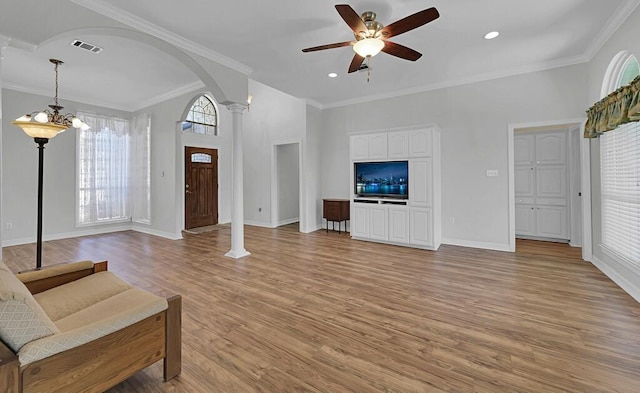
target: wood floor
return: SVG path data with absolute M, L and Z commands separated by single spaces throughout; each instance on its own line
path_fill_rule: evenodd
M 44 264 L 87 259 L 108 259 L 110 269 L 132 284 L 154 291 L 176 292 L 183 295 L 183 371 L 178 379 L 163 384 L 161 363 L 152 366 L 109 391 L 115 392 L 446 392 L 640 392 L 640 305 L 589 263 L 579 260 L 579 252 L 563 244 L 519 242 L 518 253 L 491 252 L 444 245 L 435 252 L 355 241 L 338 232 L 301 234 L 290 227 L 275 230 L 246 226 L 246 248 L 253 254 L 237 261 L 222 256 L 230 247 L 230 228 L 171 241 L 133 231 L 48 242 L 44 246 Z M 4 260 L 13 271 L 33 267 L 34 246 L 5 247 Z

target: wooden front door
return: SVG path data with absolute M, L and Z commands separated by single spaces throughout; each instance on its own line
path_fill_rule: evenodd
M 217 166 L 218 156 L 216 149 L 210 149 L 194 147 L 185 147 L 185 229 L 189 229 L 204 226 L 218 224 L 218 170 Z

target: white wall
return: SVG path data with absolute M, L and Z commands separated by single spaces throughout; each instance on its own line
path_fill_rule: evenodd
M 274 174 L 277 178 L 277 199 L 278 213 L 277 222 L 278 226 L 287 224 L 299 221 L 300 203 L 299 160 L 300 156 L 298 143 L 286 144 L 276 146 L 276 174 Z
M 308 104 L 306 109 L 307 115 L 307 131 L 302 148 L 302 159 L 303 165 L 301 169 L 305 183 L 301 203 L 303 207 L 302 213 L 305 218 L 304 222 L 305 226 L 300 228 L 300 231 L 306 233 L 314 231 L 321 227 L 322 214 L 321 185 L 322 180 L 321 159 L 321 151 L 323 131 L 322 118 L 322 114 L 319 109 Z
M 349 198 L 349 149 L 348 132 L 376 130 L 435 123 L 442 128 L 442 193 L 443 241 L 464 245 L 498 249 L 509 249 L 508 169 L 507 142 L 508 124 L 536 122 L 583 117 L 585 108 L 587 65 L 572 66 L 399 97 L 323 110 L 322 156 L 322 198 Z M 486 177 L 486 169 L 497 169 L 500 175 L 494 179 Z M 449 223 L 449 217 L 455 217 L 455 224 Z
M 622 265 L 602 251 L 600 247 L 601 236 L 600 162 L 599 139 L 591 139 L 589 142 L 591 146 L 591 171 L 592 225 L 593 262 L 604 272 L 640 302 L 640 270 L 628 267 Z M 616 54 L 626 49 L 640 59 L 640 40 L 638 40 L 638 27 L 640 23 L 640 8 L 637 8 L 625 22 L 598 52 L 589 64 L 588 71 L 588 101 L 585 105 L 585 109 L 600 100 L 601 87 L 609 64 Z
M 207 136 L 179 133 L 177 123 L 182 119 L 192 100 L 203 93 L 198 90 L 139 111 L 152 115 L 151 151 L 151 225 L 133 224 L 134 229 L 171 238 L 179 238 L 183 229 L 184 203 L 182 192 L 184 188 L 184 146 L 197 146 L 218 149 L 219 212 L 220 222 L 230 222 L 231 159 L 230 155 L 231 127 L 231 114 L 224 106 L 219 109 L 219 136 Z M 10 124 L 11 120 L 27 112 L 46 107 L 51 98 L 3 89 L 5 119 L 3 125 L 2 163 L 4 167 L 2 182 L 2 211 L 3 245 L 21 244 L 35 242 L 37 203 L 37 145 L 18 128 Z M 70 129 L 58 135 L 45 146 L 45 159 L 43 217 L 43 236 L 44 240 L 127 229 L 132 228 L 130 224 L 99 225 L 79 228 L 75 225 L 76 177 L 76 139 L 74 130 Z M 65 111 L 74 112 L 81 110 L 131 119 L 134 114 L 111 109 L 64 101 Z M 6 230 L 7 223 L 12 223 L 13 230 Z
M 169 100 L 144 109 L 138 112 L 150 114 L 152 119 L 151 156 L 151 210 L 152 220 L 150 226 L 135 224 L 137 230 L 172 238 L 181 238 L 181 229 L 184 229 L 184 146 L 191 146 L 218 149 L 218 182 L 219 186 L 218 207 L 220 223 L 230 222 L 231 188 L 231 142 L 232 134 L 231 113 L 226 107 L 218 105 L 218 136 L 183 133 L 179 127 L 192 103 L 196 98 L 205 93 L 205 90 L 198 90 Z
M 27 137 L 21 129 L 11 124 L 11 120 L 30 112 L 46 108 L 52 98 L 3 89 L 3 121 L 2 166 L 2 211 L 3 245 L 18 244 L 36 242 L 38 154 L 38 149 L 32 138 Z M 70 129 L 54 137 L 45 145 L 44 160 L 43 195 L 43 239 L 61 238 L 121 229 L 122 225 L 105 225 L 77 228 L 75 207 L 76 199 L 76 140 L 75 129 Z M 130 113 L 62 100 L 61 104 L 65 106 L 63 112 L 87 111 L 130 119 Z M 7 230 L 7 223 L 12 223 L 13 229 Z
M 244 173 L 244 211 L 245 223 L 253 225 L 266 226 L 271 226 L 272 218 L 272 187 L 274 179 L 272 175 L 273 161 L 273 145 L 298 142 L 302 144 L 306 133 L 306 102 L 253 80 L 249 80 L 249 93 L 253 98 L 249 111 L 245 113 L 243 121 Z

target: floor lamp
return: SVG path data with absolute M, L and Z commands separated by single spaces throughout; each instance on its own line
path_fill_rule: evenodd
M 71 113 L 62 115 L 58 112 L 64 108 L 58 104 L 58 68 L 63 62 L 56 59 L 49 59 L 55 66 L 55 93 L 54 104 L 48 105 L 50 109 L 38 112 L 34 112 L 24 115 L 11 123 L 21 128 L 28 136 L 33 138 L 38 147 L 39 153 L 38 186 L 37 227 L 36 258 L 36 271 L 42 268 L 42 221 L 43 187 L 44 151 L 44 146 L 49 140 L 65 130 L 71 127 L 88 130 L 89 126 Z

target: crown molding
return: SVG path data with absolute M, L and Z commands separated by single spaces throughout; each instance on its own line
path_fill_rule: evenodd
M 393 98 L 413 94 L 426 92 L 465 85 L 508 77 L 537 72 L 574 65 L 585 63 L 589 61 L 584 55 L 574 57 L 516 67 L 505 70 L 485 73 L 459 79 L 455 79 L 401 90 L 340 101 L 322 105 L 320 109 L 327 109 L 344 106 L 369 102 L 377 100 Z
M 108 108 L 122 111 L 132 113 L 186 94 L 203 89 L 206 86 L 199 80 L 171 91 L 144 101 L 137 103 L 135 106 L 125 107 L 120 104 L 109 102 L 101 102 L 90 99 L 86 97 L 74 96 L 65 96 L 64 101 L 70 101 L 95 106 Z M 9 82 L 3 81 L 2 88 L 35 95 L 45 96 L 50 96 L 51 92 L 46 90 L 39 89 L 26 86 Z
M 34 53 L 38 46 L 32 43 L 13 38 L 9 38 L 8 46 L 11 48 L 26 51 L 30 53 Z
M 180 96 L 186 94 L 202 89 L 206 87 L 202 81 L 199 80 L 194 82 L 178 88 L 169 92 L 159 95 L 147 100 L 141 102 L 137 104 L 135 108 L 131 111 L 135 112 Z
M 60 101 L 72 101 L 76 103 L 102 107 L 113 109 L 126 112 L 134 112 L 128 107 L 124 107 L 120 104 L 113 103 L 99 102 L 86 97 L 74 96 L 66 96 Z M 51 97 L 51 91 L 47 90 L 39 89 L 5 81 L 2 81 L 2 89 L 7 89 L 25 93 L 43 96 L 47 97 Z
M 253 72 L 252 68 L 235 60 L 223 55 L 197 43 L 152 23 L 142 18 L 110 4 L 102 0 L 71 0 L 71 2 L 138 30 L 145 33 L 167 42 L 179 48 L 192 52 L 244 74 L 249 75 Z
M 625 0 L 617 9 L 607 21 L 603 27 L 588 47 L 584 53 L 584 56 L 590 61 L 611 38 L 619 28 L 640 4 L 640 0 Z
M 324 109 L 324 106 L 319 102 L 315 100 L 308 98 L 304 99 L 304 101 L 309 105 L 321 110 Z

